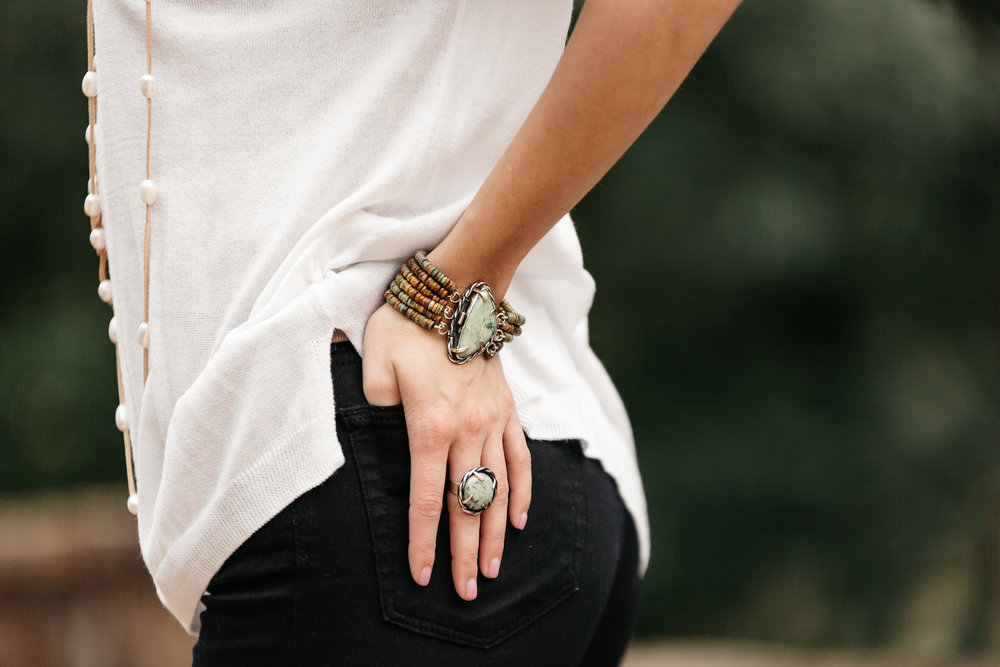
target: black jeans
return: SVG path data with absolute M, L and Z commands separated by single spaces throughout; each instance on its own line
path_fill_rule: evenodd
M 638 589 L 638 548 L 634 527 L 613 482 L 596 462 L 583 456 L 576 441 L 551 442 L 527 441 L 532 452 L 533 498 L 525 531 L 508 528 L 500 575 L 495 581 L 480 577 L 478 598 L 470 603 L 458 598 L 451 581 L 447 520 L 440 522 L 435 568 L 429 586 L 423 589 L 411 580 L 407 560 L 409 455 L 402 409 L 369 406 L 362 395 L 360 358 L 348 343 L 335 343 L 331 351 L 339 435 L 347 463 L 320 486 L 304 494 L 249 538 L 225 563 L 212 580 L 203 601 L 201 636 L 194 650 L 194 665 L 435 665 L 457 664 L 494 665 L 613 665 L 619 663 L 634 621 Z

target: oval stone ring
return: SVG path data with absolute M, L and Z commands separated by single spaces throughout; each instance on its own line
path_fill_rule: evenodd
M 464 512 L 470 514 L 478 514 L 486 510 L 494 500 L 497 488 L 497 480 L 495 474 L 487 467 L 478 467 L 470 470 L 464 474 L 460 482 L 450 482 L 450 491 L 457 494 L 459 505 Z

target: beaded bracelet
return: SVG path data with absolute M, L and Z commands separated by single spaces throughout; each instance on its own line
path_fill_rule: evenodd
M 426 250 L 418 250 L 404 263 L 384 294 L 386 302 L 405 316 L 423 328 L 436 331 L 448 337 L 447 351 L 450 361 L 459 364 L 464 363 L 482 352 L 489 358 L 495 356 L 503 346 L 521 333 L 525 318 L 504 300 L 497 304 L 489 286 L 482 282 L 473 283 L 464 293 L 459 292 L 457 285 L 427 258 Z

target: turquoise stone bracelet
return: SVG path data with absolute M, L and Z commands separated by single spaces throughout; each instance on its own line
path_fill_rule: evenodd
M 447 351 L 449 359 L 456 364 L 462 364 L 482 353 L 488 358 L 495 356 L 503 346 L 521 333 L 525 318 L 504 300 L 498 304 L 489 286 L 482 282 L 473 283 L 464 293 L 459 293 L 456 284 L 428 260 L 426 251 L 418 250 L 405 262 L 384 295 L 387 302 L 399 312 L 423 328 L 435 330 L 448 337 Z
M 495 300 L 489 287 L 484 283 L 475 283 L 466 292 L 459 303 L 458 314 L 453 320 L 449 331 L 448 350 L 449 358 L 456 363 L 464 363 L 482 351 L 489 357 L 493 357 L 500 350 L 494 339 L 498 329 L 498 311 Z

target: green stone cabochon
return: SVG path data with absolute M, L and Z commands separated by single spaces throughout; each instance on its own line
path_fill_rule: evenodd
M 462 490 L 462 495 L 460 500 L 467 510 L 474 512 L 478 512 L 489 506 L 494 497 L 493 479 L 486 475 L 482 475 L 482 479 L 474 475 L 470 475 L 465 481 Z
M 467 308 L 458 341 L 456 356 L 462 360 L 473 356 L 492 338 L 497 326 L 496 304 L 491 295 L 488 291 L 475 291 L 472 296 L 470 304 Z

